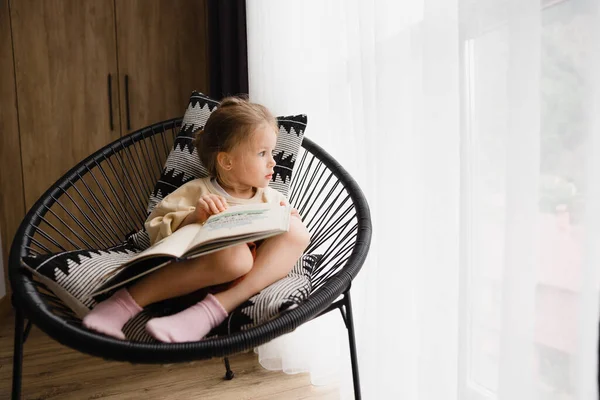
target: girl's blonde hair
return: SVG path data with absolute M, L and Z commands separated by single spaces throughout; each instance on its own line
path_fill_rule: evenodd
M 276 119 L 266 107 L 239 97 L 227 97 L 222 100 L 216 110 L 212 112 L 205 125 L 204 129 L 197 132 L 195 141 L 195 145 L 201 161 L 205 166 L 211 176 L 218 177 L 217 162 L 217 156 L 219 152 L 228 152 L 248 140 L 255 129 L 264 124 L 271 125 L 278 134 L 278 127 Z

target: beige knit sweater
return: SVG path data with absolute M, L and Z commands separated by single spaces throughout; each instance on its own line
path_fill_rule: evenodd
M 155 243 L 163 238 L 168 236 L 178 229 L 184 220 L 190 213 L 194 212 L 196 203 L 200 196 L 210 193 L 224 197 L 230 206 L 255 203 L 270 203 L 283 201 L 288 202 L 284 195 L 276 190 L 269 187 L 265 188 L 258 188 L 254 197 L 249 199 L 235 198 L 226 193 L 209 178 L 204 178 L 200 179 L 196 179 L 185 184 L 166 197 L 156 206 L 147 219 L 145 223 L 145 227 L 150 236 L 151 245 Z

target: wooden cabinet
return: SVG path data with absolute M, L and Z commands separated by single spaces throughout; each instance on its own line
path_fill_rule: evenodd
M 21 151 L 23 155 L 23 178 L 26 205 L 28 209 L 54 181 L 83 158 L 104 145 L 119 138 L 121 134 L 118 125 L 118 113 L 113 113 L 117 121 L 111 131 L 109 120 L 110 113 L 107 89 L 107 74 L 117 75 L 117 62 L 113 0 L 19 0 L 11 2 L 11 12 L 21 144 Z
M 206 15 L 206 2 L 197 0 L 116 0 L 116 9 L 118 53 L 121 92 L 121 125 L 124 133 L 173 117 L 183 115 L 192 89 L 208 92 L 207 31 L 206 19 L 200 17 Z
M 0 145 L 1 186 L 0 191 L 1 230 L 5 264 L 12 238 L 24 214 L 47 188 L 79 161 L 106 144 L 134 130 L 165 119 L 183 115 L 191 90 L 208 91 L 207 33 L 206 2 L 202 0 L 0 0 Z
M 25 213 L 23 191 L 17 109 L 14 74 L 8 0 L 0 0 L 0 147 L 0 235 L 2 243 L 2 250 L 4 270 L 0 272 L 4 274 L 7 294 L 9 285 L 7 273 L 7 260 L 12 239 Z

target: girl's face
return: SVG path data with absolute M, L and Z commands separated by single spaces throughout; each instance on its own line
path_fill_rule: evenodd
M 256 128 L 249 137 L 249 139 L 237 146 L 229 153 L 230 165 L 230 169 L 226 171 L 226 178 L 236 191 L 244 192 L 251 191 L 256 187 L 267 187 L 273 175 L 273 169 L 276 164 L 273 158 L 273 152 L 276 144 L 277 136 L 275 128 L 267 124 L 263 124 Z

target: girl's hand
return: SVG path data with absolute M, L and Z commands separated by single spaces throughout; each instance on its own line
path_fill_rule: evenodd
M 297 217 L 299 219 L 301 219 L 301 217 L 297 209 L 296 209 L 292 207 L 291 210 L 291 215 Z M 280 206 L 286 206 L 286 202 L 282 201 L 280 201 Z
M 205 194 L 198 199 L 196 206 L 195 215 L 197 223 L 204 224 L 208 218 L 212 215 L 217 214 L 227 209 L 228 205 L 227 201 L 224 197 L 213 194 Z

